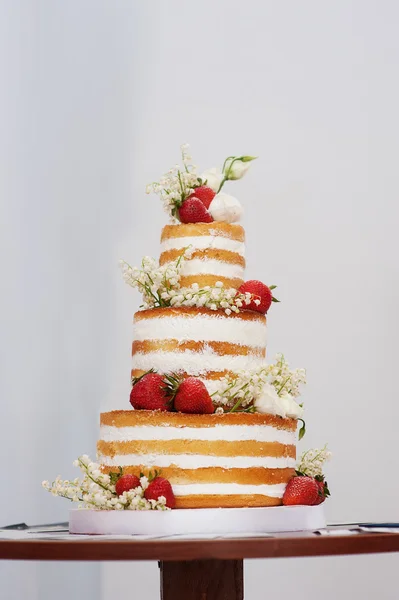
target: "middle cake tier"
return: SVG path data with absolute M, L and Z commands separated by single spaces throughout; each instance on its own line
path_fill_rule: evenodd
M 266 350 L 266 317 L 260 313 L 245 311 L 228 315 L 223 311 L 213 311 L 207 308 L 167 307 L 139 311 L 134 314 L 134 338 L 132 346 L 132 376 L 138 377 L 150 369 L 154 369 L 161 373 L 177 372 L 186 375 L 199 376 L 212 394 L 215 388 L 215 382 L 225 375 L 236 373 L 241 370 L 253 369 L 265 362 Z
M 245 232 L 241 225 L 222 222 L 214 222 L 210 223 L 197 223 L 168 225 L 163 228 L 161 238 L 161 244 L 160 265 L 165 265 L 179 258 L 185 248 L 190 248 L 192 252 L 191 258 L 186 259 L 182 267 L 180 283 L 182 287 L 190 286 L 195 283 L 200 287 L 213 286 L 218 282 L 222 282 L 225 287 L 238 289 L 244 282 L 245 264 Z

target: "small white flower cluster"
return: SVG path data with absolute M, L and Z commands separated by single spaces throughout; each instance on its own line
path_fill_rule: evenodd
M 189 287 L 177 289 L 171 289 L 168 294 L 168 298 L 170 306 L 183 307 L 205 307 L 215 311 L 222 309 L 228 316 L 233 312 L 238 313 L 243 306 L 250 304 L 251 300 L 251 294 L 247 292 L 246 294 L 237 293 L 236 288 L 225 288 L 222 282 L 216 282 L 215 286 L 207 286 L 200 289 L 198 284 L 194 283 Z
M 111 482 L 110 476 L 101 472 L 99 465 L 91 461 L 87 455 L 84 455 L 74 462 L 74 466 L 80 467 L 84 475 L 83 479 L 63 480 L 58 476 L 54 482 L 43 481 L 42 486 L 53 495 L 62 497 L 81 504 L 82 508 L 87 508 L 99 510 L 168 510 L 165 497 L 161 496 L 156 500 L 148 500 L 144 498 L 144 492 L 148 486 L 148 478 L 144 476 L 140 478 L 140 487 L 128 491 L 119 496 L 115 493 L 115 486 Z
M 160 181 L 149 184 L 146 188 L 146 194 L 153 193 L 159 196 L 163 203 L 164 209 L 170 216 L 172 221 L 176 221 L 177 210 L 188 196 L 193 193 L 195 187 L 201 186 L 201 180 L 197 174 L 197 167 L 191 163 L 192 159 L 189 153 L 189 145 L 184 143 L 181 147 L 183 170 L 177 165 L 171 169 L 161 177 Z
M 253 413 L 256 409 L 255 403 L 262 395 L 264 389 L 271 385 L 274 388 L 276 396 L 283 399 L 290 400 L 299 396 L 299 388 L 300 384 L 306 383 L 306 373 L 304 369 L 300 369 L 290 370 L 289 365 L 282 354 L 277 354 L 275 363 L 268 365 L 266 364 L 251 370 L 242 371 L 235 377 L 227 376 L 222 378 L 219 383 L 219 387 L 216 392 L 212 395 L 213 402 L 217 405 L 221 405 L 229 407 L 233 412 L 237 410 L 246 410 Z
M 276 356 L 275 363 L 268 366 L 268 382 L 274 386 L 279 396 L 282 397 L 289 395 L 295 398 L 300 395 L 300 384 L 306 384 L 306 370 L 302 368 L 299 368 L 292 370 L 289 364 L 285 359 L 283 354 L 277 354 Z
M 215 286 L 207 286 L 200 289 L 198 284 L 194 283 L 189 287 L 180 288 L 181 269 L 185 260 L 191 258 L 193 250 L 191 246 L 184 249 L 181 255 L 175 260 L 162 266 L 157 266 L 155 259 L 148 257 L 143 257 L 141 268 L 133 267 L 121 259 L 120 264 L 124 281 L 139 291 L 143 296 L 143 303 L 140 308 L 145 309 L 170 306 L 179 307 L 204 307 L 214 310 L 224 310 L 228 316 L 233 312 L 238 313 L 242 307 L 250 304 L 252 295 L 248 292 L 244 294 L 238 293 L 235 288 L 225 288 L 222 282 L 216 282 Z M 256 298 L 255 303 L 259 304 L 260 300 Z
M 165 306 L 169 306 L 171 295 L 175 295 L 176 291 L 180 289 L 179 281 L 181 269 L 185 259 L 190 258 L 193 250 L 189 247 L 184 249 L 181 255 L 175 260 L 162 266 L 158 266 L 155 259 L 147 256 L 142 259 L 141 268 L 136 267 L 132 267 L 126 262 L 121 259 L 120 264 L 124 281 L 132 287 L 137 288 L 139 292 L 143 294 L 143 304 L 141 308 L 145 309 Z
M 303 474 L 311 477 L 322 476 L 323 474 L 323 466 L 326 461 L 330 460 L 332 454 L 327 448 L 327 444 L 321 449 L 311 449 L 306 451 L 302 454 L 301 458 L 297 467 L 297 471 Z
M 240 372 L 235 376 L 226 376 L 220 379 L 217 391 L 212 394 L 212 400 L 216 405 L 228 407 L 233 412 L 238 409 L 242 410 L 248 407 L 261 395 L 264 384 L 267 382 L 267 365 L 250 370 Z

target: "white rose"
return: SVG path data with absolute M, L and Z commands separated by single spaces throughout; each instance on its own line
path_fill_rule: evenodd
M 267 383 L 265 383 L 262 389 L 262 395 L 255 400 L 254 404 L 256 411 L 265 414 L 270 414 L 275 415 L 279 414 L 278 409 L 279 402 L 279 398 L 277 392 L 273 386 Z
M 286 414 L 280 416 L 284 416 L 297 419 L 303 417 L 303 408 L 299 406 L 299 405 L 291 395 L 287 394 L 287 395 L 279 398 L 282 411 Z
M 224 179 L 224 173 L 217 168 L 210 168 L 202 173 L 201 177 L 202 181 L 206 181 L 205 185 L 206 185 L 216 192 L 218 192 L 220 185 Z
M 246 156 L 241 157 L 231 157 L 226 160 L 224 167 L 224 173 L 227 180 L 234 180 L 241 179 L 245 174 L 248 170 L 251 165 L 251 162 L 258 157 Z
M 234 197 L 224 193 L 218 193 L 213 199 L 208 210 L 215 221 L 224 221 L 229 223 L 233 223 L 239 221 L 243 213 L 243 209 L 239 201 Z
M 293 418 L 301 418 L 303 414 L 303 409 L 298 404 L 293 397 L 287 394 L 283 397 L 278 396 L 277 392 L 273 386 L 267 383 L 263 387 L 261 396 L 255 400 L 254 405 L 257 412 L 267 414 L 278 415 L 284 418 L 288 417 Z

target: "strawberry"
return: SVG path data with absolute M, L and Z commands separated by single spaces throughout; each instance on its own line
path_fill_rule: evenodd
M 242 294 L 251 293 L 251 300 L 250 304 L 244 304 L 243 308 L 244 308 L 266 314 L 270 307 L 273 301 L 278 302 L 272 295 L 272 290 L 277 286 L 271 286 L 270 288 L 258 280 L 249 280 L 243 284 L 238 288 L 238 292 Z
M 119 496 L 123 494 L 123 492 L 131 490 L 136 488 L 140 486 L 140 481 L 138 477 L 134 475 L 130 474 L 125 474 L 120 477 L 117 481 L 115 485 L 115 490 L 117 495 Z
M 159 496 L 164 496 L 166 499 L 166 506 L 170 508 L 174 508 L 176 503 L 175 497 L 170 482 L 166 479 L 162 477 L 157 476 L 150 482 L 147 488 L 144 493 L 144 497 L 148 500 L 158 500 Z
M 170 396 L 165 386 L 165 381 L 161 375 L 150 370 L 139 378 L 132 378 L 132 385 L 133 385 L 130 396 L 130 402 L 135 410 L 154 410 L 167 411 L 171 409 L 170 404 Z
M 213 219 L 201 200 L 195 196 L 191 196 L 184 201 L 178 210 L 179 218 L 182 223 L 199 223 L 197 222 L 209 223 L 213 221 Z
M 318 497 L 314 503 L 314 505 L 318 505 L 324 502 L 327 497 L 331 495 L 330 494 L 328 487 L 327 482 L 325 481 L 323 476 L 316 476 L 315 480 L 318 486 Z
M 193 194 L 192 194 L 187 198 L 192 198 L 194 197 L 199 198 L 204 205 L 207 210 L 216 194 L 214 190 L 207 186 L 203 185 L 196 188 Z
M 179 412 L 197 414 L 210 414 L 214 413 L 214 406 L 211 398 L 203 382 L 195 377 L 188 377 L 181 382 L 175 395 L 174 402 L 175 410 Z
M 314 505 L 319 497 L 319 488 L 318 483 L 314 478 L 307 476 L 294 476 L 288 483 L 282 499 L 283 505 Z

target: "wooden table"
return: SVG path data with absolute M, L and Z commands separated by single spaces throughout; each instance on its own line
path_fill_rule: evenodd
M 267 538 L 249 538 L 206 540 L 156 540 L 152 541 L 104 540 L 95 537 L 91 540 L 79 540 L 79 536 L 66 540 L 0 540 L 0 559 L 27 560 L 87 561 L 156 560 L 160 562 L 161 574 L 161 600 L 243 600 L 243 559 L 265 558 L 301 557 L 399 552 L 399 533 L 370 534 L 362 533 L 350 535 L 333 535 L 323 536 L 303 533 L 301 534 L 283 534 Z

